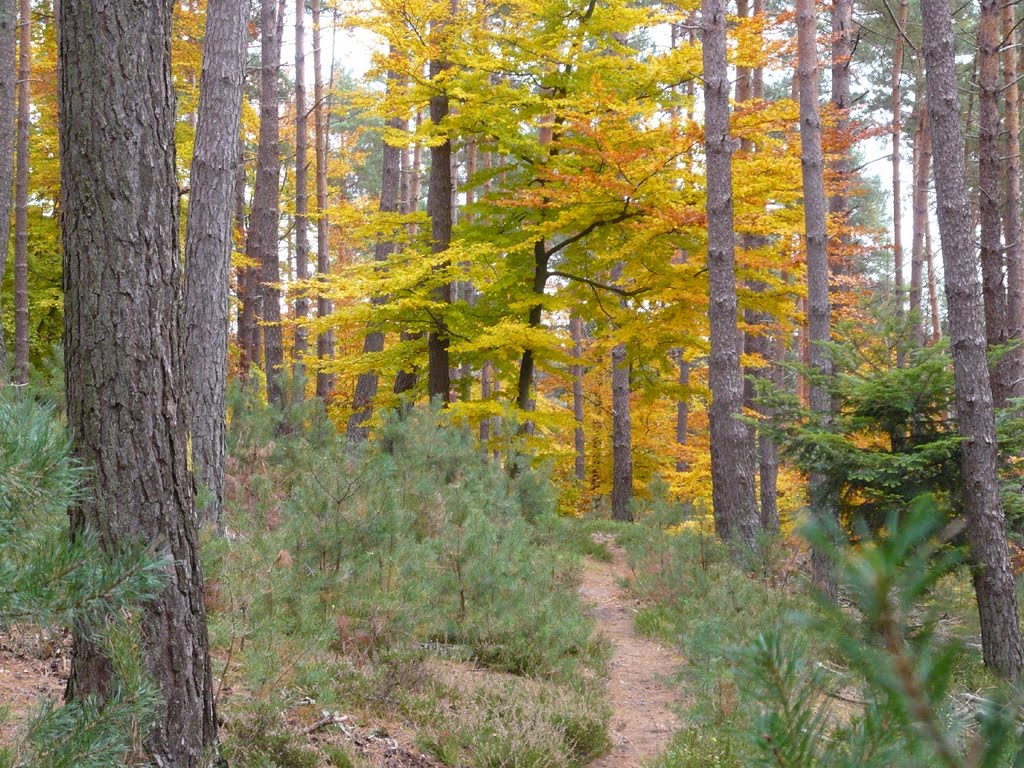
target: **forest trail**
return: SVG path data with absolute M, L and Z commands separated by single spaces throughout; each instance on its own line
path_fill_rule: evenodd
M 673 708 L 680 698 L 678 689 L 669 682 L 683 660 L 676 652 L 638 634 L 634 627 L 634 614 L 638 603 L 618 583 L 629 574 L 623 550 L 606 541 L 613 556 L 611 564 L 589 558 L 585 559 L 580 594 L 584 601 L 590 605 L 599 630 L 613 645 L 613 653 L 609 668 L 607 694 L 612 710 L 610 733 L 613 747 L 606 755 L 592 763 L 590 768 L 641 768 L 648 761 L 662 752 L 681 724 Z

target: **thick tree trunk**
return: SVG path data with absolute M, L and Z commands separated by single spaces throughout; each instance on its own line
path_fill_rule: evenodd
M 23 385 L 28 383 L 29 363 L 28 255 L 28 226 L 27 211 L 28 203 L 29 153 L 31 58 L 31 8 L 29 0 L 19 0 L 18 84 L 17 139 L 16 157 L 15 200 L 14 300 L 15 352 L 13 375 L 14 383 Z
M 928 195 L 931 159 L 931 145 L 927 111 L 926 99 L 922 98 L 914 144 L 913 157 L 913 189 L 912 193 L 913 227 L 911 278 L 909 294 L 909 305 L 915 346 L 920 347 L 924 345 L 924 315 L 922 301 L 922 282 L 927 263 L 926 248 L 926 238 L 929 214 Z
M 327 169 L 329 116 L 322 72 L 321 0 L 311 0 L 311 18 L 313 29 L 314 79 L 314 114 L 315 136 L 317 219 L 317 275 L 321 280 L 330 273 L 330 226 L 327 214 L 328 200 Z M 320 331 L 317 340 L 317 355 L 321 364 L 334 358 L 334 335 L 332 330 Z M 334 389 L 334 373 L 320 369 L 317 374 L 316 391 L 318 397 L 326 404 Z M 322 321 L 333 313 L 331 300 L 321 293 L 317 296 L 317 316 Z
M 1021 219 L 1020 99 L 1019 100 L 1017 35 L 1015 5 L 1011 3 L 1002 3 L 1002 52 L 1005 128 L 1003 154 L 1004 185 L 1003 228 L 1006 247 L 1007 297 L 1006 335 L 1009 341 L 1020 343 L 1024 338 L 1024 231 Z M 1024 397 L 1024 347 L 1019 346 L 1008 352 L 1004 363 L 1008 398 Z
M 284 368 L 280 302 L 280 258 L 278 250 L 280 207 L 279 101 L 278 92 L 280 63 L 284 16 L 284 0 L 261 0 L 262 63 L 261 69 L 259 142 L 249 238 L 252 257 L 259 262 L 260 286 L 259 317 L 262 327 L 264 366 L 268 403 L 279 408 L 284 406 L 283 380 Z
M 209 502 L 200 512 L 200 520 L 222 524 L 226 439 L 226 387 L 231 253 L 233 248 L 232 217 L 238 185 L 237 172 L 241 165 L 239 131 L 246 54 L 248 3 L 241 0 L 208 0 L 195 146 L 191 170 L 189 211 L 186 227 L 185 260 L 185 333 L 187 402 L 191 410 L 192 459 L 196 480 L 210 495 Z
M 968 206 L 955 58 L 950 10 L 946 0 L 922 0 L 923 51 L 927 69 L 928 106 L 933 143 L 933 165 L 949 315 L 950 346 L 953 359 L 958 423 L 961 436 L 963 491 L 985 663 L 1003 678 L 1016 679 L 1024 669 L 1024 650 L 1013 574 L 1009 564 L 1003 512 L 999 496 L 993 406 L 987 362 L 981 295 L 970 221 L 963 215 Z
M 904 256 L 902 237 L 902 195 L 901 172 L 902 102 L 901 77 L 904 55 L 904 44 L 903 31 L 906 26 L 908 7 L 907 0 L 901 0 L 898 11 L 893 64 L 891 76 L 892 152 L 891 162 L 892 172 L 893 235 L 894 277 L 896 316 L 901 326 L 904 313 L 903 282 Z M 916 141 L 913 151 L 917 151 Z
M 626 344 L 620 342 L 613 347 L 611 355 L 612 407 L 612 447 L 613 451 L 612 504 L 612 513 L 613 519 L 632 522 L 633 470 L 632 455 L 630 387 L 631 369 Z
M 0 0 L 0 298 L 5 277 L 10 235 L 12 199 L 12 182 L 14 163 L 16 96 L 16 45 L 17 13 L 15 0 Z M 0 389 L 7 383 L 8 369 L 7 351 L 2 324 L 0 324 Z
M 821 140 L 821 124 L 818 97 L 818 69 L 814 5 L 814 0 L 798 0 L 796 8 L 798 36 L 800 123 L 808 294 L 808 311 L 810 366 L 816 374 L 816 380 L 811 382 L 809 394 L 810 406 L 822 427 L 828 428 L 832 420 L 832 398 L 826 383 L 832 372 L 831 356 L 825 345 L 830 341 L 829 265 L 827 251 L 826 211 Z M 812 514 L 829 522 L 838 518 L 838 503 L 835 490 L 827 476 L 821 472 L 811 472 L 809 480 L 809 500 Z M 836 586 L 830 561 L 822 552 L 814 551 L 812 561 L 815 581 L 830 598 L 836 599 Z
M 708 265 L 710 296 L 710 384 L 712 395 L 710 414 L 713 511 L 717 534 L 739 551 L 752 549 L 760 522 L 754 486 L 754 456 L 746 425 L 739 420 L 743 402 L 743 385 L 739 360 L 732 187 L 731 139 L 729 132 L 729 82 L 726 55 L 726 17 L 724 0 L 703 0 L 703 55 L 705 90 L 705 133 L 707 193 Z
M 379 375 L 376 371 L 368 371 L 358 376 L 353 396 L 353 411 L 348 420 L 346 434 L 349 440 L 357 443 L 365 441 L 369 435 L 368 422 L 372 416 L 374 399 L 378 391 Z M 398 213 L 401 205 L 401 158 L 405 150 L 382 141 L 382 184 L 379 211 L 385 214 Z M 363 354 L 373 354 L 382 352 L 384 348 L 384 333 L 371 328 L 364 339 Z M 395 252 L 395 243 L 389 239 L 380 237 L 375 245 L 374 256 L 375 262 L 384 262 Z M 404 119 L 395 117 L 389 120 L 389 127 L 396 130 L 405 131 L 408 125 Z M 397 81 L 398 72 L 388 71 L 388 86 L 392 88 Z M 374 296 L 373 303 L 378 305 L 383 303 L 383 298 Z M 398 55 L 392 50 L 392 56 Z
M 573 353 L 574 363 L 572 367 L 573 390 L 574 438 L 575 458 L 574 467 L 576 482 L 582 482 L 585 477 L 585 465 L 584 396 L 584 368 L 582 364 L 583 348 L 583 322 L 581 316 L 573 315 L 570 321 L 570 331 L 573 344 Z
M 1001 243 L 1000 191 L 1001 165 L 999 138 L 999 92 L 1000 0 L 981 0 L 978 28 L 979 88 L 979 151 L 978 174 L 981 258 L 986 336 L 989 348 L 1006 343 L 1007 309 Z M 1003 360 L 993 368 L 991 375 L 992 394 L 997 408 L 1005 403 L 1009 389 L 1006 377 L 1006 367 Z
M 296 141 L 295 181 L 296 197 L 295 224 L 295 278 L 302 285 L 309 278 L 308 201 L 308 118 L 305 76 L 305 0 L 296 0 L 295 42 L 295 121 Z M 305 399 L 306 368 L 304 359 L 308 348 L 308 328 L 305 323 L 309 313 L 309 300 L 306 288 L 302 286 L 295 297 L 295 317 L 297 321 L 293 345 L 293 390 L 297 399 Z
M 182 266 L 178 246 L 178 188 L 175 163 L 175 94 L 170 72 L 172 1 L 81 0 L 62 5 L 60 15 L 60 127 L 65 309 L 64 331 L 68 420 L 82 465 L 91 469 L 91 491 L 71 512 L 72 536 L 89 526 L 98 531 L 103 546 L 112 552 L 128 544 L 164 543 L 175 562 L 166 572 L 168 587 L 138 611 L 146 668 L 164 699 L 152 732 L 145 735 L 145 749 L 154 764 L 187 768 L 209 764 L 217 738 L 192 478 L 187 465 L 188 445 L 185 397 Z M 75 632 L 68 696 L 74 700 L 93 694 L 106 697 L 116 685 L 110 663 L 86 635 Z

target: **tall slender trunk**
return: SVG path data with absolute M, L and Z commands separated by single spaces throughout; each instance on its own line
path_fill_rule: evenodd
M 906 26 L 908 11 L 908 0 L 900 0 L 898 14 L 893 63 L 891 78 L 892 150 L 891 164 L 892 172 L 894 285 L 896 304 L 896 315 L 901 326 L 904 310 L 904 302 L 902 293 L 904 260 L 902 233 L 901 140 L 902 136 L 902 101 L 901 78 L 904 56 L 904 30 Z M 917 151 L 916 141 L 913 152 Z
M 15 202 L 14 300 L 15 350 L 13 381 L 18 384 L 27 384 L 29 369 L 28 249 L 28 222 L 27 217 L 30 110 L 31 54 L 31 8 L 29 0 L 19 0 L 18 97 Z
M 348 439 L 354 442 L 364 442 L 369 436 L 368 422 L 372 416 L 374 399 L 378 391 L 379 375 L 376 369 L 359 374 L 353 396 L 353 411 L 348 420 L 346 432 Z M 379 211 L 384 214 L 394 214 L 400 210 L 402 193 L 401 164 L 404 147 L 394 146 L 382 140 L 382 182 Z M 384 348 L 384 333 L 371 327 L 364 340 L 363 354 L 380 353 Z M 379 263 L 385 262 L 395 250 L 395 243 L 387 237 L 379 237 L 374 250 L 374 260 Z M 389 120 L 389 128 L 405 132 L 408 126 L 406 120 L 396 117 Z M 388 88 L 393 89 L 398 79 L 398 73 L 392 69 L 388 74 Z M 372 302 L 378 306 L 384 302 L 383 297 L 374 297 Z M 392 58 L 398 53 L 392 49 Z
M 717 534 L 739 551 L 752 548 L 755 544 L 759 521 L 754 485 L 754 456 L 746 425 L 739 420 L 743 401 L 743 386 L 739 361 L 732 183 L 731 140 L 729 130 L 729 82 L 726 55 L 726 13 L 724 0 L 702 0 L 706 164 L 710 342 L 710 383 L 712 398 L 710 413 L 713 510 Z
M 328 139 L 328 123 L 329 111 L 325 102 L 326 97 L 322 72 L 321 0 L 311 0 L 311 19 L 313 28 L 314 80 L 314 108 L 316 179 L 317 243 L 317 275 L 322 281 L 330 272 L 330 225 L 327 213 L 328 201 L 327 171 Z M 317 355 L 322 364 L 334 357 L 334 337 L 333 330 L 320 330 L 317 339 Z M 325 403 L 330 397 L 334 387 L 334 375 L 329 371 L 319 369 L 317 375 L 316 394 Z M 322 321 L 331 315 L 333 310 L 332 303 L 321 291 L 317 297 L 317 316 Z
M 583 348 L 583 321 L 579 315 L 572 315 L 570 322 L 570 331 L 573 344 L 573 354 L 574 362 L 572 368 L 573 390 L 574 438 L 575 458 L 574 467 L 576 482 L 582 482 L 585 477 L 585 467 L 584 394 L 584 368 L 582 364 Z
M 6 269 L 10 236 L 12 197 L 12 180 L 14 165 L 15 126 L 16 104 L 16 45 L 17 13 L 15 0 L 0 0 L 0 298 Z M 0 324 L 0 389 L 7 383 L 8 369 L 7 350 L 2 324 Z
M 832 374 L 832 360 L 826 345 L 831 339 L 830 324 L 829 270 L 827 250 L 826 211 L 821 140 L 821 124 L 818 96 L 818 62 L 817 57 L 814 0 L 797 0 L 796 11 L 798 38 L 801 159 L 803 187 L 807 273 L 810 368 L 816 373 L 809 390 L 810 406 L 822 427 L 828 428 L 832 420 L 832 397 L 827 383 Z M 834 525 L 839 513 L 836 491 L 825 472 L 813 471 L 809 478 L 809 497 L 811 513 Z M 833 601 L 837 596 L 835 580 L 831 564 L 826 555 L 816 549 L 811 555 L 815 582 Z
M 924 315 L 922 301 L 922 282 L 926 266 L 926 238 L 929 214 L 928 195 L 931 160 L 931 136 L 929 128 L 926 100 L 922 98 L 917 128 L 915 135 L 913 157 L 913 188 L 912 192 L 913 224 L 912 258 L 909 303 L 915 347 L 924 346 Z
M 296 149 L 295 172 L 296 205 L 295 214 L 295 278 L 302 285 L 295 298 L 295 317 L 297 321 L 293 345 L 293 372 L 295 397 L 301 400 L 305 395 L 306 368 L 304 358 L 308 348 L 308 328 L 305 323 L 309 313 L 309 301 L 307 289 L 303 286 L 309 275 L 308 215 L 309 211 L 308 188 L 308 118 L 305 73 L 305 0 L 296 0 L 295 39 L 295 113 Z
M 408 198 L 403 203 L 403 213 L 418 212 L 421 189 L 422 154 L 422 145 L 417 142 L 414 146 L 408 188 Z M 393 387 L 393 393 L 399 396 L 416 388 L 419 373 L 415 365 L 407 369 L 401 370 L 397 373 Z M 404 344 L 420 339 L 422 334 L 403 331 L 399 337 Z M 423 115 L 416 113 L 416 129 L 420 127 Z M 415 224 L 409 225 L 410 234 L 415 234 L 417 229 Z
M 71 534 L 75 537 L 91 526 L 110 555 L 130 543 L 165 547 L 174 562 L 164 570 L 167 587 L 137 610 L 145 671 L 161 698 L 152 730 L 142 736 L 149 763 L 190 768 L 208 765 L 216 751 L 216 722 L 192 477 L 189 471 L 183 325 L 183 281 L 178 239 L 179 194 L 175 158 L 175 95 L 171 72 L 172 0 L 80 0 L 61 4 L 59 19 L 61 184 L 67 413 L 79 461 L 89 469 L 90 490 L 71 511 Z M 111 663 L 90 633 L 73 628 L 73 660 L 66 694 L 74 701 L 95 694 L 102 703 L 118 686 Z
M 968 202 L 955 57 L 950 10 L 947 0 L 922 0 L 923 51 L 927 69 L 928 104 L 933 142 L 933 165 L 949 315 L 950 346 L 953 358 L 957 419 L 963 439 L 961 457 L 964 501 L 968 525 L 968 539 L 981 628 L 984 663 L 1005 679 L 1016 679 L 1024 669 L 1024 650 L 1013 574 L 1010 567 L 998 483 L 994 418 L 976 256 L 970 222 L 964 215 Z
M 828 211 L 839 231 L 830 244 L 830 259 L 835 269 L 848 274 L 852 266 L 850 262 L 852 241 L 847 223 L 850 213 L 848 189 L 852 179 L 852 164 L 849 148 L 851 125 L 849 112 L 851 105 L 850 82 L 850 68 L 853 51 L 853 0 L 833 0 L 831 15 L 831 101 L 836 111 L 836 121 L 835 130 L 839 146 L 843 148 L 831 165 L 838 185 L 828 201 Z
M 1001 231 L 1000 200 L 1001 156 L 999 142 L 999 92 L 1000 0 L 981 0 L 978 30 L 979 88 L 979 151 L 978 174 L 981 258 L 986 336 L 989 348 L 1005 343 L 1007 322 L 1006 285 L 1003 278 L 1003 263 L 1000 235 Z M 992 391 L 996 407 L 1005 403 L 1009 387 L 1006 378 L 1006 366 L 1001 362 L 992 369 L 991 379 Z
M 930 218 L 925 223 L 925 245 L 927 268 L 929 300 L 931 323 L 931 343 L 936 343 L 942 339 L 942 331 L 939 307 L 937 280 L 935 265 L 935 254 L 932 242 L 932 234 Z
M 185 301 L 186 401 L 190 406 L 193 466 L 197 482 L 209 492 L 209 502 L 199 512 L 200 520 L 222 524 L 226 441 L 226 394 L 231 254 L 233 249 L 232 214 L 238 191 L 238 169 L 243 173 L 241 184 L 244 195 L 244 181 L 239 135 L 247 37 L 248 3 L 241 0 L 208 0 L 196 134 L 190 181 L 190 201 L 185 240 Z
M 1013 398 L 1024 397 L 1024 347 L 1019 346 L 1024 337 L 1024 236 L 1021 218 L 1020 104 L 1018 78 L 1018 42 L 1015 7 L 1013 3 L 1002 3 L 1002 58 L 1003 74 L 1002 85 L 1005 103 L 1004 113 L 1006 125 L 1003 155 L 1004 184 L 1003 229 L 1006 247 L 1007 299 L 1006 334 L 1009 341 L 1018 343 L 1017 347 L 1008 352 L 1005 362 L 1007 396 Z
M 434 254 L 443 254 L 450 248 L 453 222 L 452 200 L 454 185 L 452 170 L 452 145 L 450 136 L 446 134 L 442 142 L 430 147 L 431 162 L 428 193 L 428 215 L 431 221 L 431 249 Z M 442 307 L 434 318 L 428 337 L 428 392 L 431 400 L 438 399 L 445 404 L 451 403 L 450 344 L 448 330 L 443 314 L 446 310 Z M 448 92 L 441 87 L 430 99 L 430 117 L 433 125 L 440 126 L 450 113 Z M 434 293 L 434 299 L 444 304 L 452 304 L 452 283 L 444 282 Z M 442 58 L 431 59 L 429 70 L 432 79 L 438 79 L 451 65 Z M 446 24 L 440 23 L 435 31 L 439 37 L 444 37 Z M 446 259 L 437 268 L 445 271 L 451 262 Z M 451 12 L 456 10 L 456 0 L 452 0 Z
M 684 351 L 681 349 L 677 351 L 678 364 L 678 372 L 677 381 L 683 390 L 676 404 L 676 425 L 675 434 L 676 444 L 681 454 L 676 463 L 676 472 L 685 472 L 689 470 L 689 465 L 682 453 L 688 443 L 689 425 L 690 398 L 687 390 L 690 385 L 690 363 L 685 357 Z
M 631 369 L 626 344 L 621 342 L 614 346 L 611 353 L 612 407 L 612 439 L 613 461 L 612 496 L 612 517 L 617 520 L 632 521 L 633 517 L 631 506 L 633 491 L 633 478 L 630 388 Z

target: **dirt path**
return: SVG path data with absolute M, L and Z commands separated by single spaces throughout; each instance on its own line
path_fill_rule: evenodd
M 663 751 L 680 724 L 672 706 L 679 700 L 679 691 L 670 684 L 670 677 L 684 660 L 672 650 L 636 633 L 633 622 L 637 604 L 617 583 L 629 573 L 623 550 L 609 545 L 614 557 L 613 563 L 605 563 L 586 558 L 580 593 L 585 602 L 590 604 L 600 632 L 610 640 L 614 649 L 609 671 L 607 694 L 612 709 L 611 732 L 613 747 L 608 754 L 591 764 L 591 768 L 638 768 Z

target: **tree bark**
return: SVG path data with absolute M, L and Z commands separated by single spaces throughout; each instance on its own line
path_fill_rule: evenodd
M 921 108 L 918 117 L 918 127 L 915 133 L 913 156 L 913 186 L 912 195 L 913 217 L 912 262 L 909 296 L 909 304 L 915 347 L 924 346 L 924 318 L 922 296 L 922 282 L 927 261 L 926 250 L 926 237 L 929 213 L 928 195 L 931 159 L 931 135 L 929 130 L 926 100 L 922 98 L 920 104 Z
M 19 0 L 18 95 L 15 200 L 14 300 L 15 352 L 13 375 L 14 384 L 24 385 L 28 383 L 29 363 L 28 255 L 28 222 L 27 217 L 30 110 L 31 54 L 31 8 L 29 0 Z
M 1014 579 L 1009 563 L 1003 513 L 999 496 L 993 405 L 986 355 L 986 344 L 976 258 L 969 218 L 964 216 L 968 203 L 951 16 L 947 0 L 922 0 L 921 4 L 928 105 L 933 143 L 933 165 L 949 315 L 950 346 L 953 358 L 958 426 L 964 441 L 961 446 L 963 493 L 985 663 L 1003 678 L 1016 679 L 1024 669 L 1024 653 Z
M 633 490 L 633 466 L 632 459 L 630 386 L 631 370 L 626 344 L 621 342 L 614 346 L 611 353 L 612 407 L 612 438 L 613 460 L 612 495 L 612 519 L 623 521 L 633 521 L 631 505 Z
M 1006 335 L 1009 341 L 1019 344 L 1007 353 L 1004 363 L 1006 376 L 1007 396 L 1011 398 L 1024 397 L 1024 349 L 1019 345 L 1024 336 L 1024 234 L 1021 218 L 1021 182 L 1020 107 L 1018 77 L 1018 39 L 1014 4 L 1002 3 L 1002 53 L 1005 129 L 1002 167 L 1004 171 L 1003 231 L 1006 245 L 1007 295 Z
M 317 222 L 317 275 L 322 281 L 330 272 L 330 226 L 327 213 L 328 199 L 327 171 L 329 112 L 325 105 L 326 96 L 322 74 L 321 0 L 311 0 L 311 17 L 313 28 L 314 79 L 314 109 L 316 172 Z M 320 331 L 317 340 L 317 355 L 321 365 L 317 375 L 316 394 L 326 404 L 334 389 L 334 374 L 321 368 L 324 362 L 333 359 L 335 347 L 333 330 Z M 321 292 L 317 295 L 317 317 L 323 321 L 333 313 L 332 301 Z
M 584 417 L 584 368 L 582 364 L 583 346 L 583 321 L 579 315 L 573 315 L 570 321 L 570 331 L 573 344 L 573 354 L 574 362 L 572 368 L 573 390 L 574 437 L 575 459 L 574 464 L 576 482 L 582 482 L 585 477 L 585 457 L 586 453 L 585 444 Z
M 373 402 L 379 387 L 379 374 L 375 370 L 362 373 L 358 376 L 353 396 L 353 411 L 348 420 L 346 432 L 348 439 L 356 443 L 365 441 L 369 435 L 368 423 L 373 414 Z M 399 212 L 401 204 L 401 158 L 405 151 L 404 147 L 392 146 L 385 138 L 382 142 L 382 184 L 379 211 L 383 214 L 394 214 Z M 363 355 L 379 353 L 384 350 L 384 332 L 370 328 L 364 340 Z M 385 262 L 395 251 L 395 244 L 390 238 L 379 237 L 375 245 L 374 258 L 377 263 Z M 388 122 L 389 127 L 403 132 L 407 130 L 407 121 L 399 117 L 393 117 Z M 388 87 L 393 88 L 398 79 L 398 73 L 392 69 L 388 74 Z M 373 303 L 379 305 L 383 303 L 383 298 L 374 296 Z M 398 56 L 397 51 L 391 50 L 391 56 Z
M 896 317 L 901 327 L 904 314 L 903 283 L 904 258 L 902 236 L 902 201 L 901 168 L 902 102 L 901 77 L 904 57 L 904 43 L 903 32 L 906 26 L 908 11 L 908 0 L 900 0 L 898 13 L 891 81 L 892 147 L 892 180 L 894 280 Z M 917 146 L 916 141 L 914 147 L 916 153 Z
M 91 468 L 90 492 L 71 512 L 72 536 L 91 526 L 99 533 L 102 546 L 111 553 L 128 544 L 164 543 L 175 563 L 167 571 L 168 587 L 138 610 L 145 666 L 164 698 L 153 731 L 144 736 L 145 749 L 154 764 L 187 768 L 209 764 L 217 738 L 192 478 L 188 468 L 184 361 L 182 265 L 178 248 L 178 188 L 175 163 L 175 95 L 170 69 L 172 1 L 81 0 L 62 4 L 60 14 L 60 131 L 65 313 L 64 330 L 68 419 L 81 465 Z M 88 637 L 75 629 L 68 697 L 78 699 L 94 693 L 104 698 L 116 685 L 110 663 Z
M 977 39 L 979 64 L 979 151 L 978 174 L 981 258 L 986 336 L 989 348 L 1006 343 L 1007 311 L 1001 243 L 1000 191 L 1001 163 L 999 140 L 999 92 L 1000 0 L 981 0 Z M 997 408 L 1006 402 L 1008 388 L 1005 366 L 1001 363 L 995 365 L 991 373 L 991 382 L 993 397 Z
M 760 524 L 754 488 L 754 457 L 747 427 L 739 420 L 743 402 L 743 386 L 739 361 L 732 186 L 732 142 L 729 132 L 729 82 L 726 55 L 726 17 L 724 0 L 702 0 L 706 162 L 710 340 L 711 346 L 709 378 L 712 396 L 710 412 L 713 511 L 717 534 L 738 551 L 753 549 Z
M 825 345 L 831 340 L 830 325 L 829 267 L 827 250 L 826 208 L 821 139 L 821 123 L 818 98 L 818 76 L 814 0 L 798 0 L 796 7 L 798 36 L 800 129 L 808 293 L 808 319 L 810 366 L 815 375 L 809 389 L 810 408 L 816 416 L 821 427 L 827 429 L 832 421 L 832 398 L 826 382 L 832 375 L 831 354 Z M 809 479 L 809 499 L 812 514 L 829 522 L 838 518 L 838 499 L 829 479 L 823 472 L 811 472 Z M 815 582 L 833 601 L 837 596 L 834 576 L 830 562 L 824 553 L 816 550 L 811 554 Z
M 308 328 L 305 322 L 309 314 L 309 298 L 304 284 L 309 278 L 308 201 L 308 118 L 305 75 L 305 0 L 296 0 L 295 41 L 295 121 L 296 141 L 295 181 L 296 193 L 295 229 L 295 278 L 302 285 L 295 298 L 295 313 L 296 323 L 293 347 L 293 390 L 297 399 L 304 400 L 306 372 L 305 357 L 308 347 Z
M 942 336 L 942 331 L 937 288 L 937 277 L 935 267 L 935 256 L 932 241 L 931 223 L 929 218 L 925 225 L 925 246 L 928 280 L 929 301 L 931 320 L 931 340 L 933 344 L 941 340 Z
M 232 218 L 238 184 L 237 171 L 241 164 L 239 132 L 246 55 L 248 3 L 241 0 L 208 0 L 196 134 L 190 181 L 190 201 L 185 240 L 185 333 L 187 402 L 191 410 L 192 457 L 196 481 L 209 492 L 209 502 L 199 513 L 200 520 L 222 525 L 226 441 L 226 394 L 231 254 L 233 247 Z
M 17 7 L 14 0 L 0 0 L 0 299 L 6 270 L 10 237 L 11 219 L 15 138 L 16 92 L 16 73 Z M 0 324 L 0 389 L 7 383 L 8 371 L 7 349 L 2 324 Z
M 676 427 L 675 434 L 676 444 L 680 449 L 684 449 L 688 442 L 690 401 L 689 394 L 685 390 L 690 386 L 690 363 L 686 360 L 683 350 L 679 349 L 677 353 L 678 359 L 678 384 L 685 389 L 676 405 Z M 689 470 L 689 464 L 681 454 L 676 463 L 676 472 L 685 472 Z
M 835 133 L 842 149 L 832 164 L 837 186 L 828 201 L 828 209 L 838 230 L 830 248 L 831 262 L 840 273 L 849 273 L 852 242 L 847 224 L 850 213 L 848 190 L 852 174 L 852 166 L 849 148 L 851 124 L 849 112 L 851 105 L 850 82 L 850 67 L 853 51 L 852 33 L 853 27 L 853 0 L 833 0 L 831 16 L 832 37 L 831 42 L 831 101 L 836 111 Z

